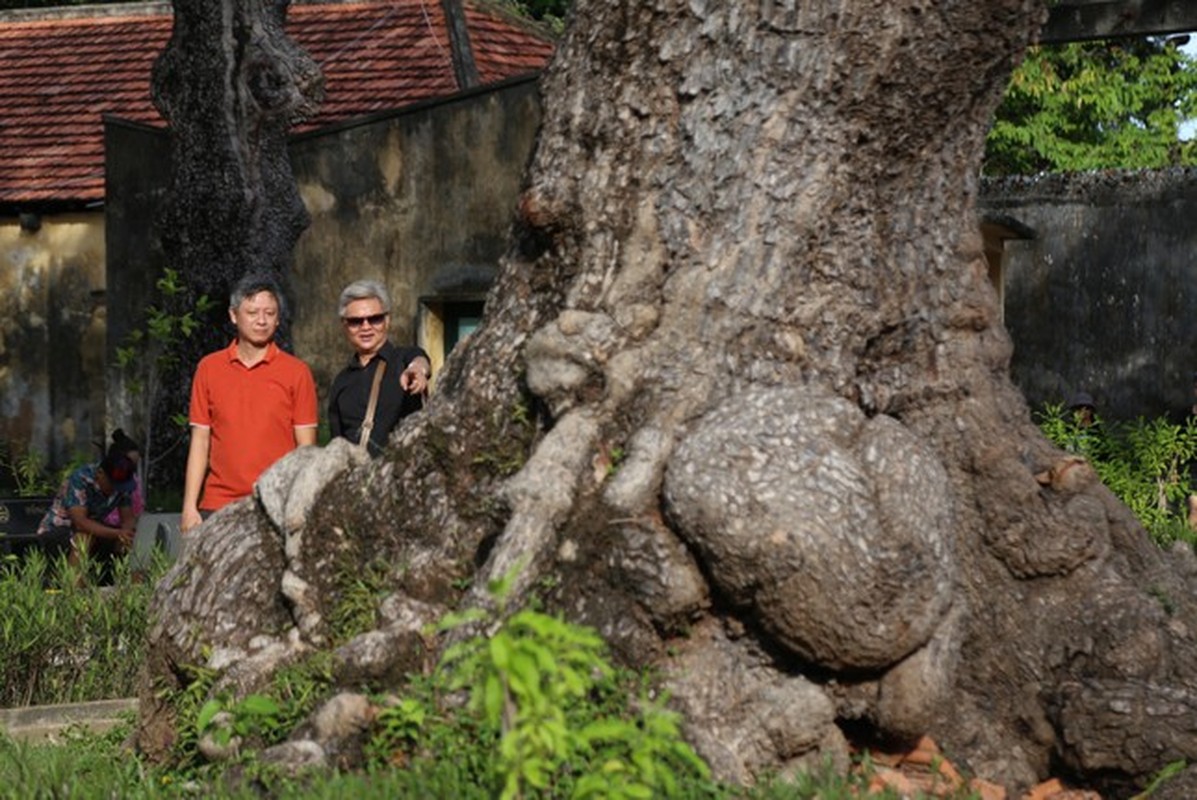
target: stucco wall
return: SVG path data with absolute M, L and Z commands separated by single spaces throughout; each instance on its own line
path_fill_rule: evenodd
M 1007 242 L 1004 255 L 1005 321 L 1015 346 L 1011 373 L 1032 404 L 1066 401 L 1074 391 L 1085 390 L 1095 396 L 1100 412 L 1121 418 L 1176 413 L 1191 403 L 1191 378 L 1197 363 L 1197 169 L 1146 172 L 1111 172 L 992 181 L 984 185 L 982 211 L 1007 215 L 1032 228 L 1034 238 Z
M 28 219 L 24 229 L 18 217 L 0 217 L 0 355 L 0 439 L 19 452 L 30 449 L 60 465 L 77 454 L 94 458 L 93 440 L 103 437 L 105 404 L 103 374 L 106 319 L 104 300 L 105 281 L 104 264 L 105 242 L 103 216 L 98 212 L 48 215 Z

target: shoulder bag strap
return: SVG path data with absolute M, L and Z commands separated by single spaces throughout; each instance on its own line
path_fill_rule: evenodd
M 374 375 L 365 416 L 362 426 L 358 446 L 364 448 L 368 448 L 368 444 L 374 423 L 374 419 L 380 387 L 387 365 L 386 361 L 381 359 Z

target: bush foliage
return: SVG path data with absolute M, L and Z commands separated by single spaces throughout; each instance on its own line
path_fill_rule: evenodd
M 1088 460 L 1104 484 L 1132 510 L 1159 545 L 1164 548 L 1179 540 L 1191 543 L 1197 538 L 1188 523 L 1187 499 L 1193 491 L 1191 470 L 1197 459 L 1197 418 L 1190 418 L 1182 424 L 1171 422 L 1164 418 L 1116 421 L 1099 418 L 1091 426 L 1082 426 L 1072 414 L 1060 405 L 1048 404 L 1036 416 L 1040 428 L 1053 443 Z
M 1113 169 L 1156 168 L 1197 165 L 1197 140 L 1181 138 L 1182 125 L 1197 115 L 1197 63 L 1171 40 L 1152 37 L 1115 39 L 1031 47 L 1011 80 L 988 136 L 984 165 L 985 174 L 1002 175 Z

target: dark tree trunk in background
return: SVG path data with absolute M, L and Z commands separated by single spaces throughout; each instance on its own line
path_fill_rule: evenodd
M 284 34 L 287 0 L 174 0 L 174 33 L 154 67 L 152 81 L 153 101 L 170 125 L 172 149 L 171 182 L 160 222 L 168 264 L 180 271 L 198 292 L 226 298 L 229 287 L 248 271 L 270 271 L 284 279 L 291 263 L 293 246 L 309 222 L 292 174 L 286 141 L 291 126 L 314 110 L 322 97 L 323 78 L 317 65 Z
M 1057 768 L 1115 792 L 1143 783 L 1167 762 L 1197 756 L 1192 553 L 1163 554 L 1086 466 L 1072 469 L 1038 432 L 1008 374 L 1010 341 L 1001 326 L 973 210 L 984 133 L 1007 78 L 1045 13 L 1036 0 L 718 3 L 701 0 L 582 0 L 543 84 L 545 120 L 508 254 L 481 326 L 449 361 L 430 406 L 397 431 L 386 459 L 362 465 L 341 444 L 284 458 L 260 483 L 258 505 L 246 501 L 212 519 L 160 589 L 163 615 L 153 634 L 147 688 L 177 680 L 171 664 L 204 662 L 207 646 L 223 654 L 224 686 L 251 692 L 280 664 L 314 647 L 337 646 L 337 675 L 347 685 L 386 681 L 419 663 L 421 624 L 457 603 L 484 603 L 486 582 L 521 566 L 516 593 L 540 592 L 551 607 L 598 628 L 625 662 L 658 667 L 687 721 L 686 732 L 722 778 L 749 782 L 766 771 L 847 758 L 846 732 L 907 739 L 928 732 L 972 772 L 1019 790 Z M 394 591 L 380 606 L 378 629 L 348 642 L 333 642 L 327 622 L 350 566 L 378 558 L 395 566 Z M 152 753 L 169 739 L 173 720 L 143 692 L 142 746 Z M 274 601 L 265 626 L 244 603 L 202 591 L 228 581 Z M 220 556 L 251 532 L 265 542 L 256 561 Z

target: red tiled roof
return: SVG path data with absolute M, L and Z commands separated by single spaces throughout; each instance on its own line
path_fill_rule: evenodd
M 104 194 L 103 114 L 150 124 L 165 124 L 149 98 L 150 69 L 170 36 L 172 17 L 166 13 L 131 15 L 0 22 L 0 202 L 5 205 L 51 201 L 100 201 Z M 360 3 L 293 5 L 288 14 L 287 32 L 323 67 L 327 96 L 316 116 L 302 127 L 308 129 L 457 92 L 441 3 L 430 0 L 380 0 Z M 483 85 L 541 69 L 552 52 L 552 43 L 493 12 L 471 6 L 466 8 L 470 38 Z

